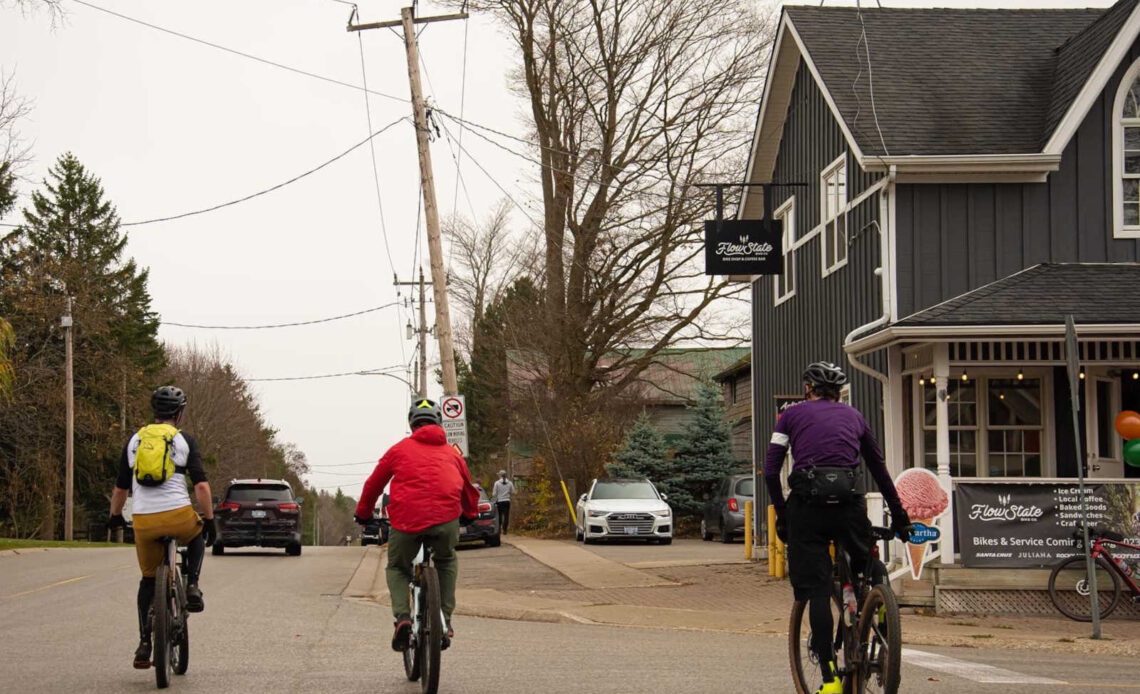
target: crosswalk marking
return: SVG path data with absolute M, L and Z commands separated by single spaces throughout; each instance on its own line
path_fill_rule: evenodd
M 904 647 L 902 654 L 904 662 L 921 667 L 953 675 L 979 683 L 1064 685 L 1063 681 L 1019 673 L 1014 671 L 993 666 L 965 661 L 946 656 Z

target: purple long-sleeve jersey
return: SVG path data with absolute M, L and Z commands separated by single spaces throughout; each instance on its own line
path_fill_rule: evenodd
M 780 416 L 768 448 L 764 468 L 764 478 L 773 503 L 779 511 L 783 509 L 785 500 L 780 481 L 780 474 L 789 446 L 794 459 L 793 471 L 815 466 L 838 467 L 858 467 L 860 453 L 890 509 L 899 506 L 898 496 L 884 461 L 882 451 L 863 415 L 856 409 L 846 404 L 824 399 L 803 401 L 787 408 Z

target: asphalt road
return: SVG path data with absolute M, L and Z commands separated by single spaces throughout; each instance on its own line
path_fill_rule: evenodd
M 358 547 L 307 549 L 301 558 L 288 558 L 278 551 L 208 557 L 203 581 L 208 611 L 192 618 L 191 672 L 175 681 L 172 690 L 191 692 L 371 692 L 413 694 L 419 686 L 405 681 L 396 655 L 388 649 L 390 618 L 385 608 L 340 596 L 363 553 Z M 463 618 L 456 621 L 457 643 L 445 654 L 442 692 L 483 694 L 693 692 L 736 691 L 790 691 L 784 639 L 715 632 L 674 631 L 515 622 Z M 48 551 L 0 558 L 0 692 L 144 692 L 154 688 L 153 671 L 134 671 L 129 663 L 136 641 L 134 603 L 137 575 L 132 549 Z M 1140 689 L 1135 662 L 1122 658 L 1069 656 L 1005 650 L 922 648 L 905 661 L 903 692 L 977 693 Z M 1034 677 L 1055 679 L 1056 684 L 1026 682 Z

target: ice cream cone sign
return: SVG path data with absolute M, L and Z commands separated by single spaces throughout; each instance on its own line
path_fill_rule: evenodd
M 923 566 L 930 549 L 930 543 L 939 539 L 940 535 L 938 528 L 933 525 L 934 521 L 946 511 L 949 504 L 947 492 L 942 488 L 936 475 L 927 469 L 919 468 L 912 468 L 904 471 L 896 478 L 895 484 L 902 506 L 907 513 L 914 527 L 909 539 L 906 543 L 908 559 L 912 576 L 916 581 L 921 577 Z

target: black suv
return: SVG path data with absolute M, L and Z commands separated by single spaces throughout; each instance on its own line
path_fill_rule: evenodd
M 226 548 L 253 546 L 285 548 L 286 554 L 298 557 L 301 553 L 301 499 L 295 498 L 290 485 L 284 480 L 251 479 L 231 481 L 224 498 L 216 506 L 215 511 L 218 527 L 218 538 L 212 549 L 214 555 L 222 555 Z
M 490 501 L 486 493 L 482 488 L 476 485 L 479 490 L 480 498 L 478 506 L 478 515 L 474 520 L 461 522 L 459 541 L 462 543 L 478 541 L 483 541 L 487 546 L 494 547 L 500 546 L 501 540 L 498 511 L 497 506 Z

